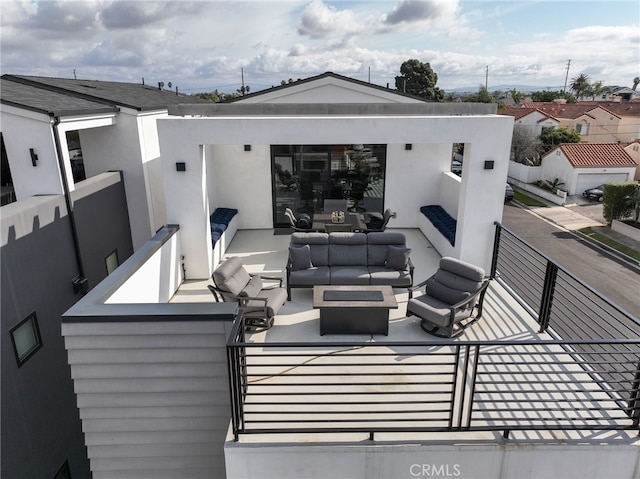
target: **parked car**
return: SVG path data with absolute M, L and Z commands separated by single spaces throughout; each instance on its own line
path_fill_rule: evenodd
M 581 195 L 589 200 L 601 202 L 603 201 L 604 188 L 604 184 L 596 187 L 585 190 Z
M 514 198 L 514 191 L 511 186 L 507 183 L 505 187 L 505 196 L 504 200 L 505 202 L 510 201 Z

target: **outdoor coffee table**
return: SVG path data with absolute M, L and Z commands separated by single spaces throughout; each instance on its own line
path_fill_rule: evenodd
M 335 286 L 321 285 L 313 287 L 313 309 L 320 309 L 320 335 L 331 334 L 379 334 L 388 335 L 389 315 L 389 309 L 398 307 L 392 287 L 388 286 L 349 286 L 345 285 Z

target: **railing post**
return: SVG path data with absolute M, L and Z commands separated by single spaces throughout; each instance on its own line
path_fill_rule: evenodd
M 558 267 L 555 263 L 547 260 L 547 263 L 543 288 L 538 319 L 540 326 L 539 333 L 545 332 L 548 327 L 557 277 Z
M 501 223 L 495 222 L 494 244 L 493 247 L 492 259 L 490 275 L 490 279 L 495 279 L 497 268 L 498 259 L 502 228 Z
M 636 367 L 635 377 L 631 389 L 631 396 L 628 402 L 628 408 L 630 412 L 630 417 L 632 418 L 634 427 L 638 428 L 640 425 L 640 361 Z M 640 436 L 640 429 L 639 434 Z

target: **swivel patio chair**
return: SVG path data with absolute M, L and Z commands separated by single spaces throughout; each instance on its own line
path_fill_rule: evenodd
M 310 216 L 306 213 L 302 213 L 298 219 L 291 209 L 287 207 L 284 211 L 284 214 L 287 218 L 289 222 L 291 227 L 294 231 L 305 232 L 310 232 L 312 228 L 313 224 Z
M 490 280 L 484 278 L 484 269 L 451 257 L 443 257 L 435 274 L 425 281 L 409 289 L 409 300 L 407 304 L 407 316 L 416 315 L 422 319 L 421 324 L 422 329 L 428 333 L 436 336 L 448 338 L 459 336 L 469 326 L 481 318 L 484 296 Z M 412 293 L 423 288 L 425 293 L 414 298 Z M 477 307 L 477 314 L 473 317 L 473 312 Z
M 366 223 L 366 229 L 362 231 L 366 233 L 373 232 L 382 232 L 386 229 L 389 222 L 392 217 L 395 217 L 395 213 L 390 210 L 392 209 L 386 209 L 380 218 L 379 213 L 369 214 L 369 219 Z
M 247 272 L 240 258 L 232 256 L 220 264 L 212 274 L 213 285 L 207 285 L 217 302 L 236 302 L 243 315 L 246 329 L 251 332 L 259 332 L 270 328 L 273 324 L 275 316 L 288 299 L 286 289 L 282 287 L 283 279 L 279 277 L 252 275 Z M 271 281 L 275 284 L 271 286 L 263 286 L 263 282 Z

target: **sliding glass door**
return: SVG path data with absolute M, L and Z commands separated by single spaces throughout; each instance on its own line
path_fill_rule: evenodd
M 373 145 L 353 144 L 351 145 L 272 145 L 271 150 L 273 179 L 274 227 L 287 227 L 289 223 L 284 213 L 285 208 L 290 208 L 295 215 L 308 214 L 312 219 L 314 214 L 323 212 L 325 199 L 346 199 L 349 211 L 361 213 L 382 213 L 384 201 L 384 175 L 386 164 L 386 145 Z

